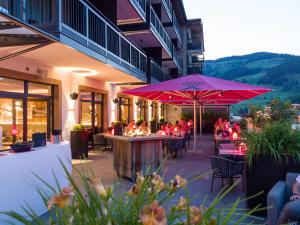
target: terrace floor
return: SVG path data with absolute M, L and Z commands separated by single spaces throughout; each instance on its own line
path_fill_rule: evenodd
M 201 175 L 211 170 L 209 156 L 214 154 L 214 143 L 212 135 L 204 135 L 198 138 L 197 145 L 197 151 L 193 153 L 192 146 L 192 140 L 190 148 L 179 160 L 171 158 L 166 161 L 163 167 L 164 169 L 163 176 L 166 180 L 170 180 L 177 174 L 188 179 L 189 178 L 195 175 Z M 125 191 L 129 189 L 133 183 L 127 179 L 117 177 L 117 176 L 113 168 L 113 156 L 111 152 L 91 151 L 87 160 L 73 160 L 73 166 L 76 168 L 86 167 L 92 170 L 97 177 L 101 177 L 102 181 L 106 186 L 117 182 Z M 209 203 L 211 202 L 221 189 L 221 179 L 215 179 L 214 188 L 213 192 L 210 192 L 211 176 L 207 175 L 202 179 L 189 181 L 188 186 L 190 191 L 188 195 L 196 197 L 192 200 L 194 204 L 199 206 L 205 197 Z M 242 189 L 241 180 L 236 187 L 228 194 L 222 202 L 224 204 L 232 203 L 239 197 L 244 198 L 245 195 Z M 179 193 L 174 200 L 174 204 L 176 204 L 180 195 L 184 195 L 184 193 Z M 75 180 L 79 180 L 79 178 L 76 174 L 72 174 Z M 245 203 L 241 203 L 240 207 L 245 207 Z

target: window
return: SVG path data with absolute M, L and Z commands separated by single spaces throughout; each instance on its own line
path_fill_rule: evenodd
M 156 102 L 152 102 L 151 107 L 151 112 L 152 118 L 154 118 L 158 119 L 158 103 Z
M 128 124 L 130 121 L 130 111 L 131 103 L 130 98 L 127 98 L 119 97 L 118 107 L 119 113 L 118 112 L 119 118 L 118 120 L 122 122 L 124 124 Z
M 147 119 L 147 101 L 143 100 L 139 100 L 138 103 L 138 119 L 148 120 Z
M 45 132 L 48 138 L 50 137 L 50 131 L 53 126 L 53 99 L 52 94 L 53 86 L 49 85 L 14 79 L 8 78 L 0 77 L 0 129 L 2 129 L 2 136 L 0 142 L 0 149 L 5 149 L 9 147 L 9 145 L 17 141 L 27 141 L 32 139 L 32 133 Z

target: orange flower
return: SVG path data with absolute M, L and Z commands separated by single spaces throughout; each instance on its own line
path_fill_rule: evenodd
M 140 191 L 142 185 L 145 179 L 143 175 L 141 174 L 143 173 L 137 172 L 136 184 L 134 184 L 130 190 L 128 192 L 129 195 L 138 195 Z
M 166 225 L 167 223 L 167 219 L 165 213 L 165 209 L 159 205 L 157 199 L 150 204 L 151 205 L 144 206 L 144 207 L 140 216 L 140 222 L 144 225 Z
M 200 209 L 195 206 L 191 206 L 190 209 L 190 223 L 193 224 L 198 224 L 202 219 L 202 213 Z
M 48 202 L 48 204 L 47 206 L 49 211 L 52 207 L 56 206 L 60 208 L 64 208 L 68 203 L 69 205 L 69 200 L 72 195 L 74 195 L 72 188 L 68 187 L 66 187 L 61 190 L 61 193 L 51 197 Z

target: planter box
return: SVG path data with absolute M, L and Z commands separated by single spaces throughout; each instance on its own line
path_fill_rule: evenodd
M 71 131 L 71 146 L 72 158 L 77 158 L 88 157 L 88 135 L 89 137 L 88 131 L 84 131 L 80 132 L 76 131 Z
M 259 156 L 258 158 L 254 159 L 253 163 L 251 167 L 246 166 L 246 177 L 247 197 L 252 196 L 262 191 L 264 191 L 263 193 L 255 198 L 247 200 L 247 208 L 251 209 L 261 203 L 261 207 L 267 207 L 267 196 L 270 189 L 274 186 L 277 181 L 281 180 L 285 180 L 286 174 L 288 172 L 293 172 L 300 173 L 300 162 L 296 162 L 293 158 L 289 157 L 285 158 L 282 158 L 282 162 L 280 163 L 276 161 L 270 156 Z M 265 209 L 264 211 L 255 213 L 255 215 L 260 216 L 266 216 L 267 212 Z

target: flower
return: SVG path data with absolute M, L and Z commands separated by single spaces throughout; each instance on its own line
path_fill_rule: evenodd
M 185 198 L 181 196 L 178 203 L 176 207 L 176 210 L 180 211 L 185 210 L 187 205 L 187 201 L 186 198 Z
M 197 207 L 195 206 L 191 206 L 190 209 L 190 224 L 198 224 L 202 219 L 202 214 L 201 210 Z
M 88 182 L 89 181 L 91 185 L 100 196 L 106 197 L 107 195 L 107 190 L 102 183 L 100 178 L 88 178 Z
M 64 208 L 68 203 L 69 205 L 69 200 L 72 195 L 74 195 L 72 188 L 68 187 L 66 187 L 61 190 L 60 194 L 55 195 L 50 198 L 47 205 L 48 209 L 49 210 L 56 206 L 60 208 Z
M 186 186 L 187 184 L 187 180 L 178 175 L 177 174 L 173 180 L 171 180 L 172 186 L 172 190 L 178 188 L 182 188 Z
M 144 206 L 144 207 L 140 215 L 140 222 L 144 225 L 163 225 L 167 224 L 167 219 L 165 213 L 165 209 L 159 205 L 157 200 L 155 200 L 149 205 Z
M 137 172 L 136 182 L 128 192 L 129 195 L 138 195 L 142 186 L 143 182 L 144 182 L 145 178 L 142 174 L 143 173 Z
M 162 179 L 161 176 L 155 173 L 153 173 L 152 176 L 151 185 L 152 183 L 152 190 L 157 193 L 158 193 L 165 189 L 165 184 Z

